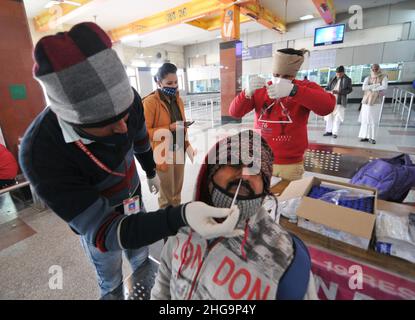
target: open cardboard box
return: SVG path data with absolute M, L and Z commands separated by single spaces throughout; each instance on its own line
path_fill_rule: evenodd
M 299 197 L 301 198 L 299 206 L 296 213 L 298 218 L 298 226 L 324 235 L 326 236 L 367 250 L 371 241 L 376 219 L 377 194 L 376 189 L 351 184 L 313 177 L 307 177 L 300 180 L 291 182 L 278 199 L 279 201 L 283 201 Z M 373 214 L 333 204 L 320 200 L 307 197 L 311 189 L 315 185 L 323 185 L 333 189 L 347 189 L 374 196 L 374 210 Z

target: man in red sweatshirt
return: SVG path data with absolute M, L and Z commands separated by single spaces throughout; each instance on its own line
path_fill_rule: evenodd
M 0 189 L 4 188 L 11 185 L 16 184 L 16 180 L 15 180 L 18 170 L 18 166 L 16 161 L 14 157 L 10 151 L 8 151 L 6 147 L 1 144 L 0 145 Z
M 335 98 L 332 94 L 327 92 L 316 83 L 308 81 L 294 80 L 297 73 L 303 63 L 305 50 L 297 50 L 289 48 L 279 50 L 274 54 L 272 67 L 273 77 L 272 83 L 266 83 L 265 79 L 255 76 L 250 77 L 247 87 L 231 102 L 229 112 L 232 117 L 240 118 L 255 109 L 255 128 L 261 130 L 261 134 L 273 150 L 274 156 L 273 175 L 286 180 L 300 180 L 304 172 L 303 154 L 308 146 L 307 124 L 310 111 L 322 116 L 329 114 L 333 111 L 336 103 Z

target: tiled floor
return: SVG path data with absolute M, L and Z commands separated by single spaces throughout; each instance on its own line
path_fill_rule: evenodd
M 0 299 L 97 299 L 99 294 L 95 278 L 94 270 L 83 253 L 77 236 L 68 228 L 66 224 L 49 210 L 39 212 L 32 208 L 21 210 L 8 195 L 0 195 L 0 264 L 1 268 L 0 281 Z M 415 126 L 410 126 L 407 130 L 403 129 L 401 120 L 397 118 L 386 108 L 379 130 L 376 145 L 360 142 L 357 135 L 359 129 L 357 105 L 350 105 L 346 112 L 346 119 L 341 127 L 338 139 L 321 136 L 324 132 L 324 121 L 311 115 L 309 129 L 309 141 L 315 143 L 333 144 L 407 152 L 415 154 Z M 192 199 L 194 186 L 201 160 L 208 149 L 214 142 L 214 136 L 251 128 L 252 124 L 248 121 L 241 125 L 229 125 L 216 127 L 212 132 L 211 121 L 206 118 L 206 122 L 198 121 L 191 127 L 190 133 L 191 143 L 199 151 L 194 164 L 186 162 L 184 186 L 182 192 L 182 201 L 186 202 Z M 144 172 L 139 168 L 140 177 L 144 186 L 143 191 L 144 202 L 148 211 L 158 210 L 157 197 L 151 194 L 146 186 Z M 61 266 L 63 273 L 63 288 L 55 290 L 49 288 L 49 281 L 53 274 L 51 266 Z M 155 258 L 159 256 L 162 245 L 161 241 L 151 246 L 151 253 Z M 130 270 L 125 262 L 124 267 L 124 276 L 128 275 Z

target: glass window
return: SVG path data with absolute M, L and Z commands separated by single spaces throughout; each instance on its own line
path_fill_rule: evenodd
M 216 78 L 211 80 L 211 91 L 214 92 L 219 92 L 220 90 L 220 80 Z
M 320 69 L 319 72 L 319 81 L 318 83 L 323 86 L 327 86 L 329 79 L 328 80 L 329 74 L 329 69 L 327 68 L 325 69 Z
M 307 70 L 303 70 L 298 72 L 296 78 L 300 80 L 304 79 L 304 76 L 308 76 L 308 80 L 318 83 L 319 85 L 326 86 L 331 79 L 335 77 L 336 71 L 335 73 L 336 68 L 320 68 L 322 69 Z M 369 63 L 364 65 L 344 66 L 346 75 L 352 79 L 352 84 L 362 84 L 365 78 L 370 75 L 370 70 L 371 66 Z M 402 69 L 402 63 L 394 63 L 390 64 L 379 64 L 384 73 L 388 75 L 388 81 L 393 82 L 400 81 L 401 77 Z

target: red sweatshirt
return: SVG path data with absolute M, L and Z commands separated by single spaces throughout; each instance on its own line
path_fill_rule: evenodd
M 270 146 L 274 153 L 274 164 L 291 164 L 301 162 L 305 151 L 308 146 L 307 125 L 310 110 L 321 116 L 330 114 L 334 109 L 336 102 L 335 96 L 327 92 L 314 82 L 294 80 L 293 83 L 298 86 L 298 90 L 295 96 L 275 100 L 268 97 L 266 88 L 256 90 L 251 99 L 246 98 L 243 90 L 230 104 L 229 114 L 236 118 L 240 118 L 255 108 L 255 128 L 261 130 L 261 134 Z M 267 123 L 259 121 L 262 112 L 262 120 L 273 121 L 283 121 L 287 123 Z M 274 101 L 275 103 L 272 107 L 265 111 Z M 285 107 L 286 111 L 284 114 L 282 105 Z
M 1 144 L 0 145 L 0 180 L 10 180 L 15 178 L 17 174 L 18 170 L 18 166 L 16 161 L 13 155 Z

